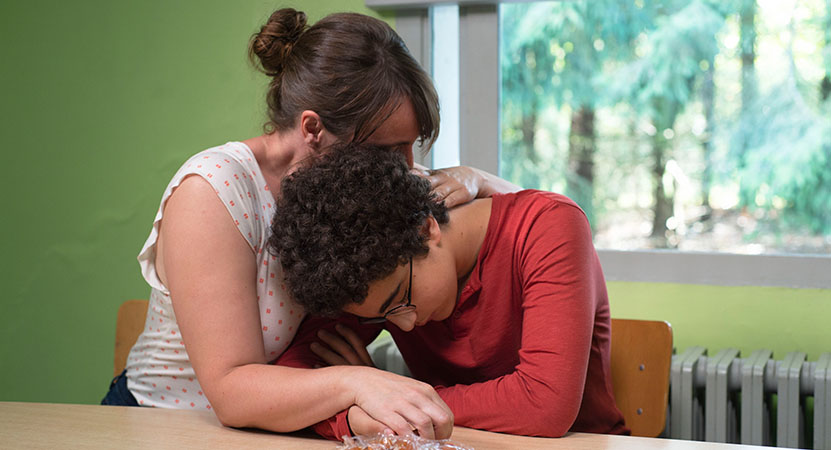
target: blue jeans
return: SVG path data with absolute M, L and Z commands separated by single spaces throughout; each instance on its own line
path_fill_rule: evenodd
M 126 368 L 121 374 L 113 378 L 108 392 L 101 402 L 101 405 L 122 406 L 140 406 L 137 402 L 135 398 L 129 390 L 127 386 Z

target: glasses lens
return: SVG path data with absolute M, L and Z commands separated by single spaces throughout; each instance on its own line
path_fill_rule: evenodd
M 403 305 L 400 305 L 388 311 L 383 317 L 365 318 L 359 318 L 358 322 L 361 324 L 376 324 L 385 322 L 389 316 L 399 316 L 416 310 L 416 306 L 412 304 L 411 291 L 412 293 L 412 258 L 410 258 L 409 266 L 409 286 L 406 295 L 407 299 L 407 303 Z

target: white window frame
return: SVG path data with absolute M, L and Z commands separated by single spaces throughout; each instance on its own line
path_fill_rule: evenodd
M 434 5 L 454 3 L 459 5 L 459 45 L 460 59 L 459 120 L 460 160 L 462 165 L 476 167 L 495 174 L 499 173 L 499 109 L 498 10 L 499 0 L 459 0 L 452 2 L 437 0 L 364 0 L 368 7 L 380 10 L 396 10 L 396 30 L 407 44 L 411 52 L 429 72 L 431 68 L 431 30 L 429 8 Z M 746 255 L 723 253 L 661 250 L 621 251 L 611 250 L 598 250 L 607 281 L 654 282 L 735 286 L 769 286 L 799 288 L 831 289 L 831 255 Z M 430 165 L 431 154 L 419 158 L 421 164 Z M 535 0 L 511 0 L 511 2 L 527 2 Z

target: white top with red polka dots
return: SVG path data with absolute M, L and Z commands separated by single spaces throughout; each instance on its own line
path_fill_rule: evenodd
M 212 409 L 194 373 L 178 328 L 168 289 L 160 282 L 155 269 L 155 252 L 160 222 L 163 216 L 163 207 L 173 191 L 187 175 L 198 174 L 211 184 L 231 215 L 240 232 L 248 243 L 257 262 L 257 293 L 264 346 L 267 356 L 275 359 L 290 343 L 303 316 L 302 310 L 288 298 L 283 285 L 280 265 L 266 248 L 274 206 L 273 196 L 250 149 L 242 142 L 230 142 L 224 145 L 208 149 L 193 156 L 180 168 L 169 184 L 164 194 L 150 234 L 138 257 L 143 276 L 151 287 L 148 312 L 144 330 L 131 350 L 127 363 L 128 387 L 140 405 L 173 408 Z

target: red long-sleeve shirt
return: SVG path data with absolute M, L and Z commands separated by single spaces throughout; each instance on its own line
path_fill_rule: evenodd
M 521 435 L 559 437 L 569 431 L 622 434 L 628 432 L 612 393 L 610 363 L 610 316 L 604 277 L 591 240 L 590 228 L 583 212 L 569 198 L 548 192 L 524 191 L 514 194 L 494 195 L 487 232 L 474 269 L 451 316 L 443 321 L 429 323 L 405 333 L 392 324 L 387 326 L 414 377 L 432 385 L 454 413 L 456 425 Z M 298 367 L 311 367 L 317 358 L 308 348 L 320 326 L 328 328 L 334 324 L 324 319 L 312 318 L 303 323 L 291 345 L 276 363 Z M 349 433 L 344 412 L 314 427 L 323 436 L 336 439 Z M 355 329 L 369 342 L 381 329 L 377 326 L 360 326 L 351 316 L 339 319 Z

